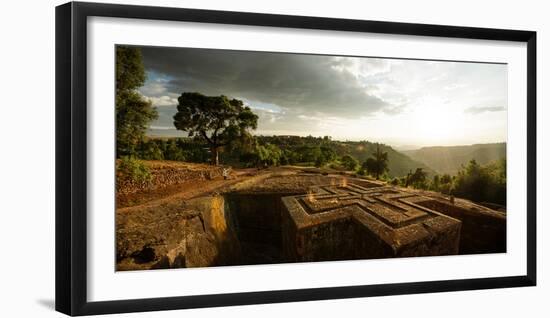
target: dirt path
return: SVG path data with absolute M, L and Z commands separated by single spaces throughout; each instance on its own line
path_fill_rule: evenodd
M 272 175 L 274 171 L 266 170 L 257 171 L 256 169 L 241 169 L 234 171 L 231 179 L 225 180 L 221 178 L 213 180 L 195 180 L 181 184 L 175 185 L 160 189 L 146 192 L 137 193 L 125 196 L 122 198 L 117 198 L 117 212 L 122 212 L 139 207 L 146 207 L 171 202 L 177 200 L 184 200 L 207 195 L 217 192 L 221 192 L 241 183 L 258 182 Z

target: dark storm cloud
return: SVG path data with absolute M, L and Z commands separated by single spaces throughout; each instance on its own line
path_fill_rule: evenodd
M 143 47 L 144 65 L 149 74 L 155 74 L 163 79 L 159 82 L 150 82 L 143 90 L 150 97 L 170 96 L 172 99 L 183 92 L 196 91 L 208 95 L 225 95 L 248 100 L 252 105 L 256 102 L 273 104 L 296 113 L 317 113 L 342 117 L 355 117 L 382 110 L 393 114 L 398 108 L 373 95 L 369 95 L 357 77 L 344 69 L 348 61 L 327 56 L 300 55 L 296 54 L 247 52 L 239 51 L 169 48 Z

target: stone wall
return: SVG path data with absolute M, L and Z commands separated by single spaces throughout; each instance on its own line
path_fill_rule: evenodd
M 174 162 L 164 161 L 142 161 L 149 170 L 152 178 L 149 182 L 136 182 L 132 180 L 123 178 L 117 178 L 116 182 L 117 194 L 130 194 L 145 191 L 155 190 L 169 186 L 183 183 L 191 181 L 204 180 L 210 180 L 222 177 L 223 167 L 201 164 L 194 164 Z

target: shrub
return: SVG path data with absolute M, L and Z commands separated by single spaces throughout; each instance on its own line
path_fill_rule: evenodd
M 355 170 L 358 165 L 358 161 L 353 157 L 349 155 L 343 155 L 340 160 L 343 167 L 347 169 L 345 170 L 351 170 L 351 171 Z
M 502 159 L 498 161 L 490 163 L 484 166 L 478 164 L 475 160 L 471 160 L 467 165 L 463 167 L 456 177 L 454 184 L 453 194 L 457 196 L 469 199 L 476 202 L 488 202 L 502 205 L 506 205 L 506 160 Z
M 117 183 L 124 183 L 145 184 L 151 182 L 152 176 L 148 168 L 139 160 L 132 157 L 122 157 L 117 163 L 116 171 L 117 177 Z

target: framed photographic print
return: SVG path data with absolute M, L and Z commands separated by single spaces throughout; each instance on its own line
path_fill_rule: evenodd
M 84 315 L 480 289 L 536 285 L 536 32 L 525 31 L 155 7 L 71 2 L 56 8 L 56 310 L 71 315 Z

